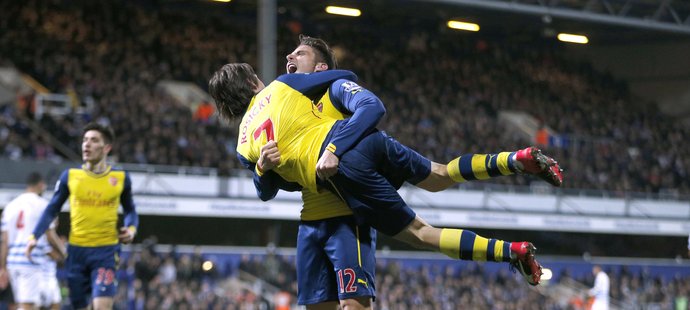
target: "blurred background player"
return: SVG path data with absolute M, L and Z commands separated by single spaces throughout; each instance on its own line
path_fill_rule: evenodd
M 593 302 L 590 310 L 609 310 L 609 299 L 610 281 L 608 276 L 602 269 L 600 265 L 594 265 L 592 268 L 592 272 L 595 277 L 594 286 L 588 291 L 588 295 L 593 298 Z
M 111 128 L 95 123 L 89 123 L 83 128 L 82 153 L 83 164 L 81 168 L 66 169 L 61 175 L 56 185 L 55 193 L 34 229 L 26 248 L 26 254 L 28 258 L 37 245 L 37 238 L 41 237 L 60 210 L 66 200 L 70 198 L 70 228 L 68 254 L 65 266 L 68 272 L 67 278 L 72 306 L 77 309 L 87 308 L 89 299 L 93 297 L 93 309 L 113 309 L 113 297 L 116 293 L 116 270 L 119 262 L 120 242 L 129 243 L 133 240 L 138 224 L 138 218 L 132 196 L 131 181 L 127 172 L 116 170 L 106 163 L 107 157 L 112 148 L 114 134 Z M 124 213 L 124 227 L 117 229 L 118 209 L 121 203 Z
M 41 196 L 47 187 L 40 173 L 34 172 L 28 175 L 26 191 L 8 204 L 2 216 L 2 246 L 0 250 L 0 272 L 9 272 L 16 303 L 20 309 L 33 309 L 42 306 L 42 301 L 49 301 L 49 306 L 56 306 L 58 310 L 61 300 L 60 291 L 56 276 L 55 260 L 63 260 L 65 256 L 65 250 L 55 230 L 57 220 L 52 222 L 45 235 L 38 239 L 36 245 L 36 250 L 30 259 L 24 256 L 24 251 L 32 231 L 48 204 L 47 200 Z

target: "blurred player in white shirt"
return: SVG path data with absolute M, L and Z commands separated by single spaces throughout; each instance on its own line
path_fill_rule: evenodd
M 609 310 L 609 295 L 610 283 L 608 275 L 605 273 L 599 265 L 594 265 L 592 271 L 595 276 L 594 287 L 589 290 L 588 294 L 594 298 L 594 301 L 591 308 L 593 310 Z
M 25 256 L 25 249 L 33 228 L 37 223 L 48 203 L 47 199 L 40 197 L 47 186 L 39 173 L 31 173 L 27 180 L 27 188 L 25 192 L 17 197 L 8 204 L 2 214 L 2 244 L 0 248 L 0 277 L 5 277 L 8 272 L 16 302 L 22 310 L 44 307 L 59 309 L 61 301 L 61 295 L 56 276 L 56 260 L 64 259 L 64 247 L 55 231 L 56 222 L 52 223 L 47 234 L 38 240 L 38 244 L 30 259 Z

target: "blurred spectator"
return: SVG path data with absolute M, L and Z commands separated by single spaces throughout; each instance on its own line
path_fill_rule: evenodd
M 539 128 L 536 132 L 535 137 L 535 142 L 537 146 L 542 147 L 547 147 L 549 144 L 549 134 L 547 129 L 543 122 L 540 122 Z
M 193 119 L 198 122 L 205 124 L 208 124 L 211 120 L 211 118 L 215 112 L 215 106 L 209 102 L 205 101 L 202 101 L 198 106 L 195 113 L 194 114 Z
M 177 272 L 173 257 L 171 256 L 166 257 L 162 266 L 160 267 L 159 274 L 161 284 L 170 284 L 176 281 L 177 276 Z
M 592 267 L 592 272 L 595 277 L 594 283 L 594 287 L 588 291 L 588 295 L 593 298 L 593 302 L 591 306 L 591 310 L 609 310 L 609 296 L 610 284 L 608 275 L 602 270 L 601 266 L 596 265 Z

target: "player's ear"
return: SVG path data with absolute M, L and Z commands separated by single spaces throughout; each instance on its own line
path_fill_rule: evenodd
M 104 147 L 104 151 L 105 153 L 109 153 L 112 149 L 112 144 L 105 144 Z
M 316 64 L 315 72 L 323 71 L 327 71 L 329 68 L 327 64 L 325 63 L 320 62 Z

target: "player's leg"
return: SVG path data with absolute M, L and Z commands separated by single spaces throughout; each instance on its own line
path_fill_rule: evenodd
M 301 221 L 298 236 L 297 264 L 298 286 L 298 304 L 307 304 L 307 309 L 339 309 L 339 305 L 342 309 L 367 309 L 374 292 L 373 288 L 375 261 L 374 255 L 375 247 L 375 231 L 365 226 L 356 226 L 353 216 L 338 217 L 315 221 Z
M 528 243 L 516 243 L 511 247 L 510 243 L 481 237 L 470 231 L 455 229 L 443 229 L 432 227 L 421 219 L 407 206 L 391 183 L 378 172 L 381 165 L 391 154 L 399 152 L 390 148 L 392 140 L 384 135 L 368 135 L 353 149 L 342 156 L 339 172 L 331 180 L 331 188 L 346 201 L 358 217 L 380 231 L 392 236 L 396 236 L 413 245 L 439 251 L 455 259 L 504 261 L 517 264 L 523 274 L 529 277 L 530 284 L 538 284 L 541 273 L 540 265 L 534 259 L 534 247 Z M 412 160 L 406 161 L 410 171 L 424 171 L 424 160 L 419 156 L 410 156 Z M 400 169 L 397 176 L 406 177 Z
M 327 228 L 327 220 L 318 220 L 314 221 L 301 221 L 298 228 L 296 259 L 296 267 L 298 290 L 297 296 L 299 305 L 306 305 L 307 309 L 324 310 L 332 310 L 338 308 L 338 290 L 335 273 L 333 271 L 333 266 L 328 257 L 324 249 L 324 244 L 326 243 L 328 235 Z
M 341 300 L 340 305 L 341 309 L 346 310 L 355 310 L 368 309 L 372 309 L 372 302 L 371 298 L 365 297 L 358 297 L 356 298 L 350 298 L 343 300 Z
M 59 284 L 55 274 L 55 271 L 51 270 L 51 271 L 43 273 L 43 280 L 42 284 L 43 288 L 43 293 L 42 304 L 39 306 L 42 308 L 55 310 L 59 310 L 61 305 L 62 299 Z
M 329 224 L 328 230 L 330 234 L 325 244 L 324 249 L 331 261 L 336 278 L 336 285 L 341 308 L 353 310 L 371 309 L 371 302 L 375 295 L 375 263 L 376 231 L 367 225 L 359 225 L 353 216 L 334 218 Z
M 9 270 L 10 280 L 13 285 L 13 291 L 15 302 L 20 309 L 34 309 L 40 300 L 38 288 L 41 282 L 40 269 L 34 268 L 13 268 Z
M 379 153 L 384 157 L 379 159 L 381 168 L 377 169 L 388 179 L 402 179 L 428 191 L 435 192 L 444 190 L 455 184 L 476 180 L 484 180 L 495 177 L 512 175 L 516 173 L 534 174 L 555 186 L 560 186 L 562 182 L 561 170 L 557 162 L 551 158 L 542 154 L 538 148 L 530 147 L 514 152 L 503 152 L 492 154 L 466 154 L 454 159 L 446 165 L 433 162 L 384 133 L 375 133 L 375 135 L 382 135 L 383 139 L 379 138 L 371 138 L 380 140 L 385 150 Z M 397 187 L 401 185 L 392 180 L 393 185 Z
M 311 310 L 335 310 L 340 309 L 340 307 L 339 302 L 335 301 L 327 301 L 329 302 L 325 302 L 314 304 L 306 305 L 306 309 Z
M 477 261 L 504 262 L 509 263 L 523 275 L 529 284 L 534 285 L 538 284 L 542 273 L 540 264 L 534 258 L 536 248 L 530 242 L 509 242 L 497 239 L 487 238 L 465 229 L 443 228 L 438 228 L 430 225 L 421 218 L 417 216 L 407 227 L 393 237 L 398 240 L 402 241 L 416 247 L 440 252 L 453 259 Z
M 113 309 L 113 303 L 114 305 L 113 297 L 96 297 L 94 298 L 93 299 L 93 309 L 96 310 L 108 310 Z
M 8 310 L 13 310 L 17 308 L 15 303 L 13 290 L 11 282 L 8 282 L 7 286 L 3 289 L 0 289 L 0 303 L 4 303 L 7 307 Z
M 534 147 L 530 147 L 514 152 L 504 152 L 493 154 L 465 154 L 451 161 L 446 166 L 432 161 L 430 172 L 427 178 L 414 185 L 423 189 L 434 192 L 443 190 L 457 183 L 462 183 L 475 180 L 483 180 L 495 177 L 512 175 L 518 173 L 535 175 L 554 186 L 560 186 L 562 182 L 562 170 L 556 161 L 552 158 L 542 154 L 540 150 Z
M 67 272 L 67 280 L 69 291 L 69 296 L 71 304 L 74 309 L 86 309 L 88 305 L 88 301 L 91 290 L 91 286 L 90 273 L 87 269 L 88 255 L 85 248 L 77 246 L 71 245 L 66 248 L 68 254 L 65 263 L 65 268 Z
M 112 246 L 107 246 L 95 247 L 90 249 L 89 265 L 91 273 L 91 277 L 92 289 L 91 294 L 93 298 L 92 302 L 94 310 L 108 310 L 113 308 L 113 298 L 117 292 L 116 279 L 116 272 L 119 260 L 120 245 L 114 245 Z

